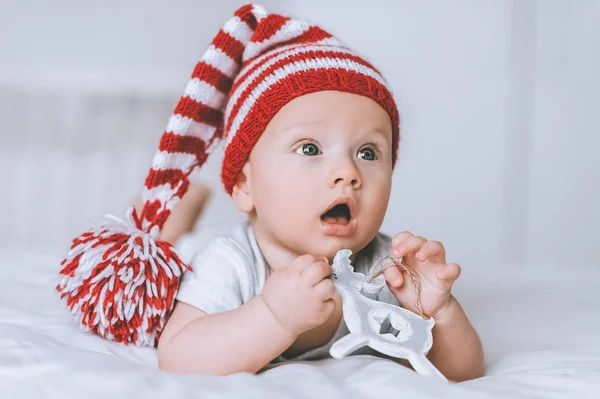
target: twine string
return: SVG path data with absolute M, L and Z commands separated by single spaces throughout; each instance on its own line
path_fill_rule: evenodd
M 382 259 L 382 262 L 388 260 L 392 263 L 388 263 L 383 267 L 381 268 L 374 273 L 370 273 L 368 281 L 372 281 L 372 280 L 380 275 L 384 274 L 385 270 L 390 267 L 395 266 L 399 268 L 404 272 L 408 274 L 415 288 L 416 300 L 416 306 L 419 316 L 423 318 L 428 318 L 423 311 L 421 299 L 421 287 L 420 280 L 417 274 L 412 267 L 404 264 L 398 259 L 391 256 L 387 256 Z

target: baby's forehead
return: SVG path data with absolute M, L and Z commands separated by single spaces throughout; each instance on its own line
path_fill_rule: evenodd
M 358 123 L 354 121 L 326 120 L 303 120 L 295 118 L 288 121 L 284 121 L 279 125 L 278 134 L 282 137 L 292 137 L 305 135 L 324 136 L 329 135 L 336 137 L 376 138 L 387 139 L 391 140 L 391 127 L 374 120 L 365 120 Z

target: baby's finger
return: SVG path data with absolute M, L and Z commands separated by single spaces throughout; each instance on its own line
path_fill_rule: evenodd
M 461 268 L 458 264 L 454 263 L 449 263 L 443 269 L 436 273 L 436 277 L 441 280 L 452 282 L 456 280 L 460 276 L 461 272 Z
M 332 270 L 330 265 L 322 260 L 313 263 L 303 269 L 302 274 L 303 278 L 305 278 L 308 283 L 314 286 L 321 282 L 322 280 L 326 278 L 332 274 Z
M 398 233 L 392 238 L 391 245 L 392 248 L 399 245 L 402 242 L 413 236 L 412 232 L 404 231 Z
M 404 283 L 404 276 L 401 270 L 396 266 L 391 266 L 386 269 L 384 273 L 385 279 L 390 286 L 394 288 L 400 288 Z
M 397 245 L 396 247 L 392 247 L 392 255 L 398 258 L 403 257 L 409 254 L 417 252 L 427 241 L 424 237 L 418 236 L 414 236 L 408 238 Z
M 317 295 L 322 301 L 326 301 L 334 297 L 336 290 L 334 283 L 331 279 L 324 279 L 316 285 L 314 289 Z
M 322 315 L 324 320 L 325 320 L 331 316 L 331 315 L 334 311 L 337 305 L 336 304 L 335 299 L 331 298 L 327 300 L 324 303 L 322 310 Z
M 305 268 L 309 266 L 311 264 L 320 260 L 322 259 L 320 258 L 310 254 L 306 254 L 296 258 L 293 262 L 291 266 L 294 269 L 299 272 L 303 272 Z
M 438 241 L 427 241 L 418 251 L 415 255 L 416 259 L 422 262 L 428 259 L 435 263 L 439 263 L 446 264 L 445 255 L 446 255 L 444 246 Z

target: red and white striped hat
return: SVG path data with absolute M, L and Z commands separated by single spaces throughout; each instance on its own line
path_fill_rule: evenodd
M 188 189 L 190 175 L 203 165 L 216 144 L 225 140 L 225 152 L 221 174 L 226 191 L 231 194 L 233 186 L 251 151 L 269 122 L 282 107 L 295 98 L 318 91 L 335 90 L 366 96 L 377 102 L 389 115 L 392 122 L 392 163 L 396 161 L 399 138 L 399 116 L 395 102 L 385 80 L 373 66 L 318 26 L 275 14 L 268 14 L 261 6 L 249 4 L 238 9 L 218 33 L 197 64 L 162 136 L 142 193 L 144 205 L 140 215 L 132 208 L 128 209 L 126 222 L 106 223 L 74 239 L 69 254 L 63 262 L 62 277 L 57 288 L 85 329 L 110 339 L 122 342 L 151 345 L 155 343 L 173 306 L 181 274 L 190 267 L 183 262 L 168 243 L 156 239 L 175 205 Z

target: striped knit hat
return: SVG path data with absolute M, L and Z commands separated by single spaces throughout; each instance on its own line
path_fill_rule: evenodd
M 84 329 L 115 341 L 154 346 L 172 309 L 182 273 L 189 268 L 167 242 L 157 240 L 159 233 L 175 205 L 188 189 L 190 175 L 201 167 L 217 144 L 225 139 L 225 152 L 221 174 L 226 191 L 231 194 L 236 179 L 248 158 L 251 151 L 269 122 L 282 107 L 295 98 L 318 91 L 335 90 L 366 96 L 377 102 L 389 115 L 392 122 L 392 163 L 396 161 L 399 138 L 399 117 L 396 105 L 386 82 L 375 68 L 318 26 L 267 12 L 261 6 L 249 4 L 240 8 L 218 33 L 196 66 L 161 139 L 142 193 L 143 208 L 139 216 L 134 208 L 129 208 L 125 222 L 115 218 L 74 239 L 69 254 L 62 263 L 63 267 L 57 289 Z

